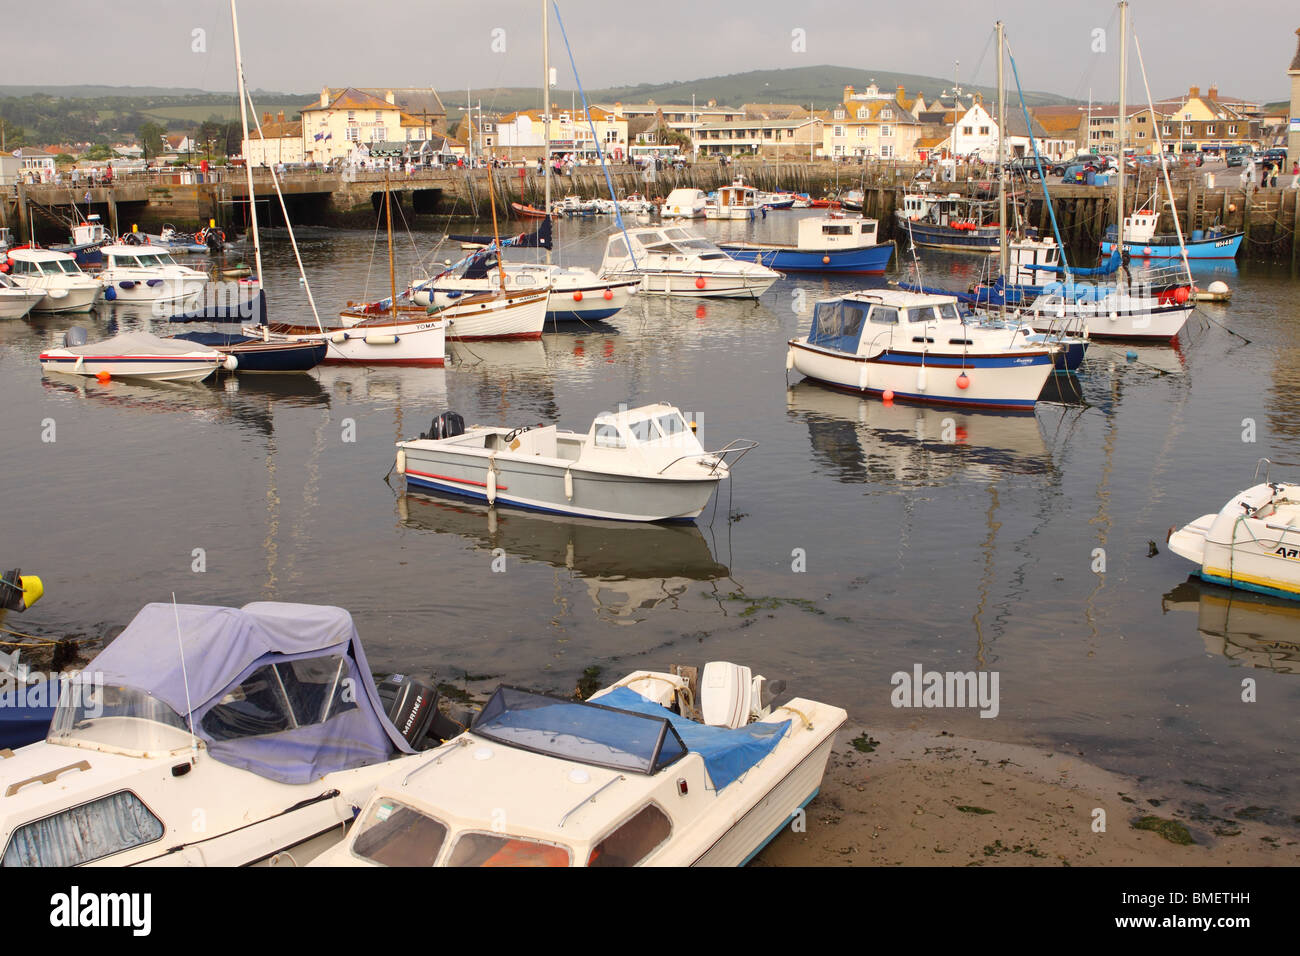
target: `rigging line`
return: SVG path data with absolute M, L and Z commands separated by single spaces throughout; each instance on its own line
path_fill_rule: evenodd
M 1029 141 L 1034 153 L 1035 166 L 1044 195 L 1044 200 L 1047 206 L 1058 247 L 1058 254 L 1063 268 L 1066 283 L 1072 283 L 1072 277 L 1070 273 L 1064 245 L 1050 195 L 1047 189 L 1046 176 L 1043 171 L 1041 159 L 1037 145 L 1037 139 L 1033 134 L 1033 124 L 1027 108 L 1018 74 L 1018 68 L 1009 43 L 1004 37 L 1004 41 L 1016 84 L 1018 97 L 1025 121 Z

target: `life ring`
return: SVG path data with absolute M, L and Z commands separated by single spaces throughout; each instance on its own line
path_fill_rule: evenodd
M 206 230 L 202 230 L 195 233 L 193 238 L 196 244 L 201 244 L 205 243 L 206 239 Z

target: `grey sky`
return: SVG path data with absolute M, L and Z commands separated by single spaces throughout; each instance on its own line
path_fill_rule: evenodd
M 681 80 L 758 69 L 826 64 L 950 77 L 956 59 L 964 81 L 993 82 L 992 52 L 972 77 L 995 19 L 1003 18 L 1025 88 L 1048 90 L 1079 99 L 1116 97 L 1117 7 L 1107 0 L 919 0 L 910 4 L 831 0 L 746 0 L 742 3 L 687 0 L 623 3 L 612 0 L 560 0 L 584 86 L 596 87 Z M 311 92 L 323 86 L 435 86 L 455 103 L 466 86 L 539 86 L 541 0 L 241 0 L 239 14 L 248 81 L 255 88 Z M 6 43 L 4 83 L 153 85 L 225 90 L 234 88 L 228 0 L 152 0 L 108 5 L 70 0 L 6 1 L 4 12 Z M 1156 98 L 1217 83 L 1223 94 L 1268 101 L 1289 97 L 1286 69 L 1295 51 L 1300 12 L 1294 0 L 1258 0 L 1236 9 L 1191 0 L 1137 0 L 1130 6 Z M 552 19 L 552 59 L 562 88 L 572 83 L 564 46 Z M 1091 53 L 1094 29 L 1109 26 L 1107 54 Z M 207 53 L 191 53 L 191 30 L 206 29 Z M 1132 50 L 1131 100 L 1142 97 L 1141 79 Z M 491 52 L 492 30 L 505 29 L 505 53 Z M 794 29 L 806 30 L 806 53 L 791 51 Z

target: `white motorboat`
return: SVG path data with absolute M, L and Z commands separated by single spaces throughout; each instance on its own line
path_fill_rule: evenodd
M 39 289 L 44 293 L 43 297 L 34 307 L 33 312 L 89 312 L 101 297 L 102 289 L 99 282 L 82 271 L 74 255 L 45 249 L 23 247 L 8 251 L 9 275 L 20 288 Z
M 498 504 L 570 515 L 628 521 L 692 520 L 703 511 L 718 484 L 729 476 L 731 467 L 758 443 L 738 438 L 717 451 L 706 451 L 678 408 L 660 403 L 598 415 L 586 434 L 558 430 L 555 425 L 508 427 L 475 425 L 466 429 L 456 413 L 445 413 L 436 418 L 429 432 L 417 439 L 397 443 L 396 469 L 412 488 L 445 492 Z
M 314 866 L 735 866 L 745 864 L 797 817 L 819 791 L 836 732 L 848 718 L 844 709 L 800 697 L 774 708 L 770 698 L 785 688 L 730 662 L 710 662 L 696 681 L 689 668 L 671 672 L 637 671 L 583 703 L 501 686 L 466 733 L 419 758 L 419 766 L 391 773 L 362 810 L 346 842 L 315 858 Z
M 1100 285 L 1061 282 L 1048 284 L 1023 313 L 1023 318 L 1041 333 L 1067 328 L 1095 339 L 1169 342 L 1177 339 L 1193 309 L 1188 290 L 1183 288 L 1158 293 L 1145 291 L 1136 283 L 1130 286 Z
M 206 346 L 182 340 L 161 338 L 146 332 L 127 332 L 98 342 L 86 344 L 85 330 L 75 327 L 64 334 L 64 346 L 41 351 L 39 358 L 43 371 L 95 377 L 106 374 L 110 377 L 172 382 L 204 380 L 221 366 L 232 371 L 238 366 L 237 358 Z
M 704 218 L 708 200 L 703 190 L 688 188 L 679 188 L 671 191 L 661 207 L 661 216 L 666 219 L 675 218 L 683 218 L 687 219 Z
M 344 363 L 375 365 L 441 366 L 445 365 L 447 324 L 442 316 L 429 315 L 423 307 L 399 306 L 397 310 L 367 311 L 360 309 L 341 313 L 345 325 L 325 327 L 323 331 L 312 326 L 280 323 L 271 323 L 265 326 L 245 326 L 242 331 L 245 335 L 271 342 L 301 342 L 326 340 L 328 349 L 322 364 Z
M 758 298 L 780 277 L 780 273 L 759 263 L 739 261 L 730 257 L 710 240 L 697 236 L 681 225 L 632 229 L 612 235 L 608 241 L 600 274 L 610 280 L 640 278 L 640 291 L 647 294 L 698 297 L 733 297 Z
M 182 308 L 194 306 L 202 296 L 209 280 L 206 273 L 178 264 L 164 248 L 115 244 L 102 247 L 105 265 L 99 276 L 106 300 L 124 303 L 149 303 L 178 306 Z
M 1264 483 L 1256 484 L 1233 497 L 1216 513 L 1204 515 L 1169 535 L 1169 550 L 1197 565 L 1199 576 L 1208 582 L 1300 601 L 1300 484 L 1270 481 L 1267 472 Z
M 833 387 L 905 400 L 1032 411 L 1061 349 L 1060 345 L 1031 342 L 1028 328 L 993 328 L 963 321 L 955 297 L 888 290 L 865 290 L 817 302 L 808 335 L 789 340 L 786 368 Z
M 753 220 L 763 205 L 758 200 L 758 192 L 755 188 L 745 185 L 742 179 L 738 178 L 732 185 L 719 188 L 716 192 L 716 200 L 705 208 L 705 218 L 712 220 Z
M 416 752 L 464 729 L 438 714 L 436 692 L 416 680 L 390 679 L 376 689 L 351 616 L 340 608 L 261 602 L 238 608 L 147 604 L 122 633 L 77 676 L 64 682 L 47 739 L 0 755 L 6 787 L 0 802 L 2 866 L 302 864 L 343 837 L 356 809 L 393 770 L 424 758 Z
M 0 273 L 0 319 L 21 319 L 31 312 L 35 305 L 45 298 L 45 292 L 39 289 L 22 288 L 6 275 Z

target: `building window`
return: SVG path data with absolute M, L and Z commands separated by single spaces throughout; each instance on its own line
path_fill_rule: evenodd
M 894 157 L 894 149 L 892 144 L 881 144 L 881 157 L 886 159 Z
M 886 125 L 882 125 L 880 129 L 880 136 L 883 138 L 888 137 L 892 137 L 892 127 Z
M 969 126 L 966 126 L 962 128 L 963 135 L 969 136 L 973 134 L 973 127 Z
M 1185 135 L 1192 135 L 1193 131 L 1193 128 L 1191 124 L 1184 124 L 1182 128 L 1182 133 Z
M 856 115 L 858 119 L 868 119 L 868 112 L 866 108 L 858 108 Z
M 1137 117 L 1136 121 L 1143 124 L 1147 122 L 1147 117 L 1144 115 Z
M 990 126 L 980 126 L 979 131 L 981 136 L 985 136 L 989 135 L 990 130 Z
M 1237 125 L 1229 125 L 1228 130 L 1228 135 L 1236 135 L 1238 130 Z
M 355 142 L 359 140 L 359 128 L 354 125 L 350 125 L 347 127 L 346 136 L 347 140 Z
M 891 120 L 893 117 L 893 112 L 891 108 L 882 109 L 880 116 L 882 120 Z
M 1161 129 L 1161 135 L 1166 136 L 1171 135 L 1171 129 L 1168 125 L 1164 125 Z
M 1143 131 L 1139 131 L 1136 135 L 1138 139 L 1142 139 L 1146 137 L 1146 133 Z
M 833 136 L 837 138 L 843 137 L 844 133 L 844 128 L 838 125 L 833 127 Z
M 838 120 L 842 120 L 846 118 L 846 111 L 842 109 L 836 109 L 834 112 L 834 119 Z
M 377 123 L 382 121 L 383 117 L 381 111 L 375 111 L 374 116 L 374 121 Z
M 1215 126 L 1211 125 L 1206 127 L 1205 135 L 1212 136 L 1216 134 Z

